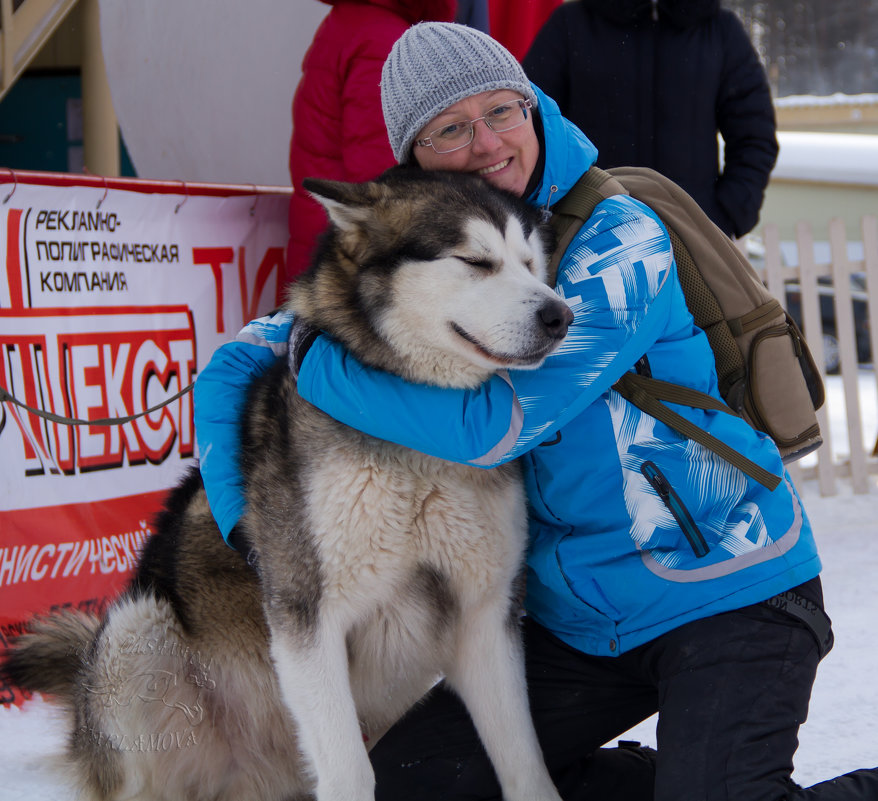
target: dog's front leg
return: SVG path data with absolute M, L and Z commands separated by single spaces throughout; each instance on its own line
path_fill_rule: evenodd
M 271 624 L 271 651 L 284 700 L 297 725 L 297 734 L 301 749 L 313 770 L 318 801 L 372 801 L 374 797 L 374 774 L 365 749 L 350 686 L 344 630 L 322 620 L 306 632 L 291 632 L 286 628 Z
M 504 604 L 473 611 L 462 619 L 454 664 L 447 677 L 466 705 L 498 776 L 505 801 L 561 801 L 545 766 L 528 706 L 523 651 L 518 627 L 510 617 L 508 608 Z

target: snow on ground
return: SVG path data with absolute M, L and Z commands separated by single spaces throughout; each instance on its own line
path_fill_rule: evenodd
M 801 729 L 794 777 L 803 787 L 858 768 L 878 766 L 874 720 L 878 714 L 878 681 L 874 680 L 878 659 L 878 644 L 873 640 L 878 603 L 872 582 L 878 577 L 878 483 L 872 476 L 869 495 L 852 495 L 848 481 L 840 480 L 838 496 L 821 498 L 815 480 L 804 481 L 798 486 L 814 527 L 824 566 L 823 579 L 827 610 L 833 620 L 837 644 L 819 667 L 808 720 Z M 37 699 L 20 708 L 0 707 L 0 801 L 71 801 L 71 792 L 54 770 L 64 742 L 57 715 L 49 705 Z M 860 391 L 864 412 L 864 438 L 871 445 L 878 430 L 878 401 L 874 372 L 863 369 L 860 374 Z M 839 452 L 847 448 L 843 398 L 838 379 L 830 378 L 827 385 L 834 448 Z M 655 745 L 655 720 L 651 718 L 624 736 Z

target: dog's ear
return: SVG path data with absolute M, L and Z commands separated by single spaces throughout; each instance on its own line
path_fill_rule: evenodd
M 302 181 L 304 187 L 326 210 L 331 221 L 344 231 L 360 226 L 371 216 L 376 197 L 377 186 L 371 182 L 361 183 L 354 183 L 314 178 L 306 178 Z

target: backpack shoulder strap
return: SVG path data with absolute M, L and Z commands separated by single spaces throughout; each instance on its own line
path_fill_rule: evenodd
M 717 454 L 769 489 L 774 489 L 779 482 L 779 478 L 669 408 L 664 401 L 680 404 L 695 408 L 710 409 L 736 414 L 727 405 L 709 395 L 690 388 L 658 381 L 638 374 L 628 372 L 612 387 L 631 403 L 685 437 L 693 440 Z M 554 284 L 561 259 L 582 225 L 592 214 L 595 208 L 602 200 L 621 194 L 630 194 L 620 180 L 602 169 L 592 166 L 552 209 L 553 215 L 550 222 L 556 234 L 557 242 L 549 263 L 549 282 Z M 669 235 L 676 260 L 684 262 L 700 278 L 693 259 L 685 245 L 673 229 L 669 228 Z M 718 308 L 713 312 L 722 320 L 722 313 Z M 643 170 L 633 169 L 638 175 Z
M 607 172 L 593 165 L 583 174 L 569 191 L 552 208 L 550 223 L 556 235 L 556 244 L 548 265 L 548 283 L 554 284 L 561 259 L 582 225 L 592 214 L 596 206 L 603 200 L 616 195 L 628 193 L 622 184 Z
M 696 442 L 719 456 L 768 489 L 773 491 L 779 484 L 782 478 L 772 473 L 668 407 L 666 401 L 690 407 L 723 412 L 737 416 L 730 407 L 706 393 L 635 373 L 627 372 L 611 387 L 639 409 L 665 424 L 683 436 Z
M 577 217 L 581 221 L 587 220 L 591 215 L 599 202 L 610 197 L 621 194 L 629 194 L 623 185 L 608 172 L 592 165 L 578 180 L 568 192 L 553 208 L 553 213 Z

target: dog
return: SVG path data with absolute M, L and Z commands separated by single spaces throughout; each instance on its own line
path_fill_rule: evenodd
M 69 718 L 68 760 L 89 801 L 274 801 L 367 801 L 374 798 L 375 780 L 366 748 L 443 678 L 464 700 L 495 769 L 506 801 L 561 801 L 544 765 L 528 708 L 518 619 L 527 512 L 519 470 L 514 463 L 485 470 L 441 460 L 348 428 L 301 399 L 286 360 L 281 360 L 250 389 L 240 425 L 247 510 L 239 526 L 241 551 L 227 547 L 214 523 L 197 468 L 170 494 L 129 586 L 101 619 L 72 612 L 37 620 L 8 653 L 4 672 L 19 687 L 55 696 Z M 573 318 L 568 305 L 544 283 L 549 238 L 537 211 L 472 175 L 394 168 L 373 181 L 357 185 L 309 178 L 307 190 L 324 205 L 331 223 L 310 270 L 291 286 L 288 304 L 297 317 L 339 341 L 364 364 L 423 384 L 464 389 L 478 387 L 498 370 L 536 368 L 560 345 Z

